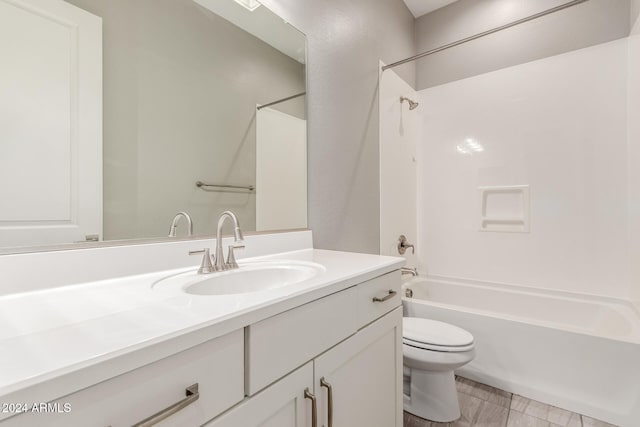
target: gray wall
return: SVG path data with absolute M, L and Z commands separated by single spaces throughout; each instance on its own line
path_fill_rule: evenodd
M 630 21 L 631 30 L 635 29 L 633 28 L 637 21 L 640 14 L 640 0 L 631 0 Z
M 233 209 L 245 230 L 255 230 L 255 194 L 207 192 L 195 187 L 195 181 L 235 184 L 255 184 L 255 106 L 304 91 L 306 67 L 190 0 L 67 0 L 71 3 L 103 18 L 104 74 L 104 233 L 106 240 L 165 236 L 174 213 L 185 210 L 193 217 L 195 235 L 213 234 L 218 216 L 226 209 Z M 304 97 L 291 102 L 280 104 L 279 108 L 290 114 L 304 116 Z M 179 230 L 181 236 L 185 230 L 182 223 Z
M 579 5 L 430 56 L 416 62 L 416 86 L 418 90 L 546 57 L 628 36 L 630 25 L 630 0 L 592 0 Z M 418 52 L 423 52 L 539 12 L 566 2 L 567 0 L 534 0 L 525 1 L 503 0 L 460 0 L 450 5 L 416 19 L 416 42 Z M 640 2 L 633 0 L 637 10 Z
M 306 34 L 308 38 L 308 68 L 309 184 L 309 225 L 314 233 L 314 246 L 318 248 L 379 253 L 379 123 L 377 91 L 379 60 L 389 63 L 415 53 L 413 34 L 414 19 L 401 0 L 265 0 L 261 1 Z M 414 80 L 413 65 L 397 71 L 412 85 Z

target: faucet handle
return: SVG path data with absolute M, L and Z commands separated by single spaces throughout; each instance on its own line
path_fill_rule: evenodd
M 209 274 L 215 272 L 214 263 L 212 259 L 211 260 L 210 249 L 206 247 L 205 249 L 196 251 L 189 251 L 189 255 L 203 254 L 203 256 L 200 268 L 198 270 L 198 274 Z
M 226 264 L 229 269 L 235 269 L 239 268 L 239 267 L 236 261 L 234 253 L 234 248 L 243 248 L 244 246 L 245 245 L 240 246 L 230 245 L 228 247 L 228 253 L 226 261 Z
M 400 235 L 398 239 L 397 248 L 399 254 L 404 255 L 407 249 L 411 248 L 413 254 L 415 253 L 415 249 L 414 245 L 409 243 L 405 235 Z

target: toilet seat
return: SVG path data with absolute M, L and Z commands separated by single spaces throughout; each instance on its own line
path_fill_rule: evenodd
M 411 317 L 405 317 L 403 320 L 403 344 L 422 349 L 434 351 L 449 352 L 463 352 L 472 350 L 474 346 L 473 336 L 464 329 L 446 323 L 428 319 Z
M 421 349 L 433 351 L 446 352 L 464 352 L 472 350 L 475 346 L 472 344 L 464 346 L 440 346 L 431 344 L 427 344 L 413 341 L 409 340 L 403 339 L 403 344 L 407 345 Z

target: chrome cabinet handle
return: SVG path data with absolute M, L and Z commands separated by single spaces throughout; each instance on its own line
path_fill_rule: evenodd
M 393 290 L 389 290 L 387 295 L 385 297 L 381 298 L 375 297 L 373 298 L 373 302 L 384 302 L 394 297 L 397 293 L 397 292 Z
M 305 399 L 306 398 L 311 400 L 312 408 L 312 427 L 317 427 L 317 404 L 315 395 L 310 392 L 308 387 L 306 388 L 304 392 Z
M 133 425 L 132 427 L 149 427 L 154 425 L 165 419 L 189 405 L 199 399 L 198 383 L 196 383 L 186 388 L 186 397 L 178 402 L 139 422 Z
M 333 425 L 333 397 L 332 388 L 331 384 L 326 381 L 324 377 L 323 376 L 320 380 L 320 382 L 321 386 L 327 388 L 328 396 L 328 426 L 326 427 L 332 427 Z

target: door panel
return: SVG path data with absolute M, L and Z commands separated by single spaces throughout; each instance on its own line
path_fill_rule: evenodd
M 320 387 L 320 379 L 324 378 L 331 385 L 333 394 L 333 427 L 349 427 L 356 426 L 379 427 L 402 426 L 402 402 L 401 398 L 402 376 L 402 351 L 401 347 L 402 331 L 402 308 L 398 308 L 360 331 L 354 336 L 315 360 L 315 381 L 319 404 L 319 413 L 320 425 L 328 426 L 328 389 Z
M 85 239 L 87 235 L 102 235 L 102 84 L 101 19 L 61 0 L 0 0 L 0 105 L 0 247 L 66 243 Z

